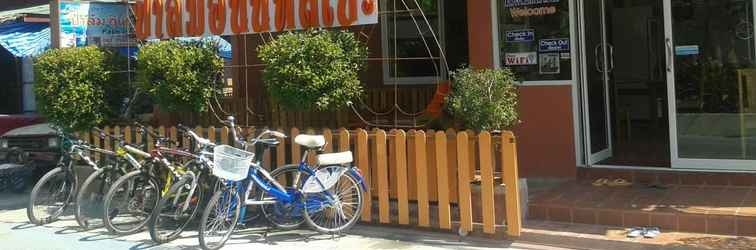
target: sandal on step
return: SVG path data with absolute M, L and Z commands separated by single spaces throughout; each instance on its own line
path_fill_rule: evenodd
M 625 187 L 630 186 L 633 184 L 625 179 L 619 178 L 607 183 L 608 186 L 617 187 Z
M 591 184 L 594 186 L 598 186 L 596 187 L 607 185 L 609 182 L 610 181 L 606 178 L 600 178 L 596 180 Z
M 637 238 L 641 236 L 646 234 L 645 229 L 641 227 L 633 227 L 635 228 L 631 228 L 627 234 L 627 237 L 630 238 Z
M 659 227 L 648 227 L 647 229 L 646 227 L 643 234 L 644 238 L 654 238 L 660 235 L 661 234 L 660 229 Z

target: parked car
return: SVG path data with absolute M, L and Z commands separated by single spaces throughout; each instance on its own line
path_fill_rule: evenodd
M 0 136 L 0 191 L 5 190 L 10 190 L 18 192 L 22 191 L 32 182 L 40 177 L 55 166 L 61 154 L 59 137 L 55 131 L 51 128 L 49 123 L 42 123 L 13 129 Z

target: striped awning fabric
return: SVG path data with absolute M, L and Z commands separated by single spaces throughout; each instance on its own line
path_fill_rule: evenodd
M 16 57 L 20 57 L 35 56 L 47 50 L 50 46 L 50 29 L 48 23 L 35 23 L 11 22 L 0 25 L 0 46 L 7 50 Z

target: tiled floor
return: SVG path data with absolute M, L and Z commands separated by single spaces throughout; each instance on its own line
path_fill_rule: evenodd
M 588 183 L 568 182 L 552 189 L 533 194 L 529 202 L 529 218 L 533 219 L 575 223 L 630 227 L 637 226 L 660 226 L 662 230 L 730 235 L 756 236 L 756 190 L 752 187 L 728 186 L 712 186 L 702 185 L 694 186 L 676 185 L 663 188 L 653 188 L 645 186 L 623 187 L 595 187 Z

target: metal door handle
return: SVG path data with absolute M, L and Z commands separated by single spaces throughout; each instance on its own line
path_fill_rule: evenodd
M 600 43 L 596 45 L 594 49 L 595 67 L 597 72 L 604 72 L 602 69 L 602 68 L 599 63 L 599 49 L 601 48 L 602 44 L 603 43 Z
M 614 46 L 610 44 L 607 43 L 607 48 L 608 46 L 610 55 L 608 56 L 610 61 L 609 60 L 609 64 L 610 62 L 608 72 L 612 72 L 615 67 L 614 58 Z
M 665 41 L 665 42 L 667 49 L 667 57 L 666 68 L 668 72 L 672 72 L 672 68 L 673 54 L 674 52 L 672 46 L 672 42 L 670 38 L 666 38 Z

